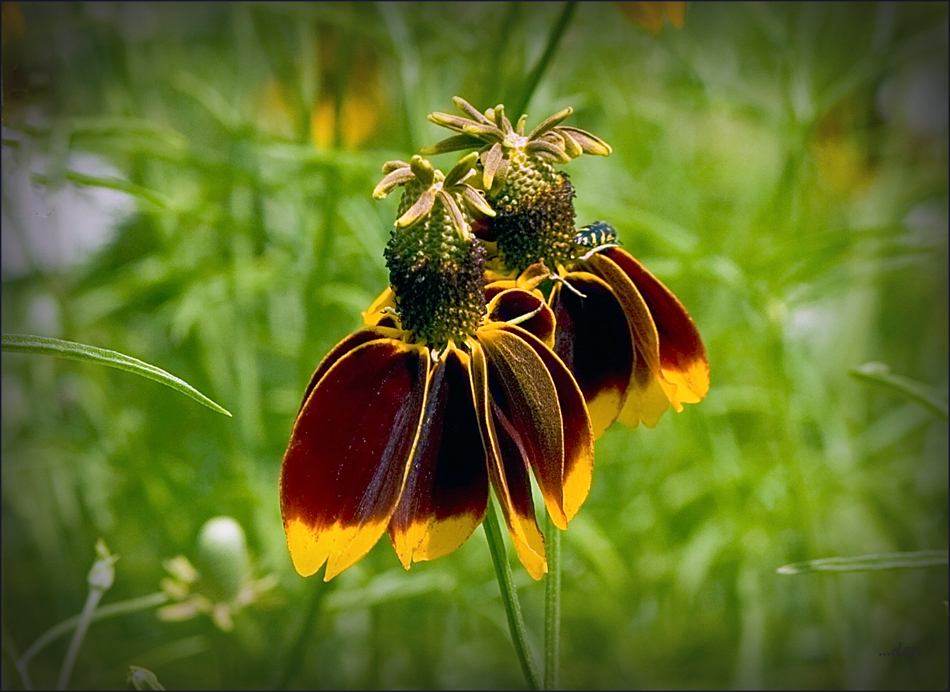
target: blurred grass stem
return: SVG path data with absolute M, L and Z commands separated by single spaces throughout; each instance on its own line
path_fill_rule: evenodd
M 516 103 L 516 107 L 508 112 L 519 115 L 524 113 L 538 85 L 551 63 L 562 38 L 576 11 L 578 3 L 575 1 L 567 2 L 561 14 L 552 28 L 545 49 L 527 80 L 524 90 Z
M 290 682 L 299 670 L 304 658 L 304 650 L 310 639 L 314 624 L 322 609 L 322 605 L 326 596 L 333 588 L 336 582 L 325 582 L 314 588 L 308 608 L 280 673 L 278 680 L 273 689 L 278 690 L 283 690 L 288 688 Z

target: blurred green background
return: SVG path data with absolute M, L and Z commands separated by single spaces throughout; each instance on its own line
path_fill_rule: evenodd
M 482 529 L 453 555 L 403 571 L 386 537 L 361 562 L 328 584 L 295 575 L 286 549 L 276 492 L 280 462 L 305 385 L 321 357 L 348 332 L 388 280 L 382 256 L 398 201 L 370 199 L 382 165 L 446 136 L 425 118 L 460 94 L 481 110 L 504 101 L 513 112 L 565 6 L 561 3 L 3 3 L 2 332 L 47 335 L 117 350 L 156 365 L 185 380 L 234 413 L 230 420 L 150 380 L 92 364 L 15 353 L 2 357 L 2 687 L 23 689 L 14 661 L 44 632 L 82 609 L 98 537 L 120 558 L 103 606 L 159 592 L 165 560 L 181 554 L 198 564 L 197 537 L 206 519 L 233 516 L 246 532 L 254 578 L 275 575 L 277 586 L 233 616 L 233 631 L 222 631 L 207 614 L 169 622 L 147 607 L 92 623 L 71 679 L 75 689 L 123 688 L 130 663 L 147 667 L 169 688 L 524 688 Z M 609 159 L 585 156 L 566 167 L 577 191 L 578 223 L 609 219 L 628 249 L 681 297 L 707 345 L 713 386 L 705 401 L 664 417 L 655 430 L 614 427 L 599 442 L 592 494 L 564 537 L 561 682 L 567 688 L 948 688 L 947 567 L 852 573 L 775 574 L 784 563 L 828 557 L 948 548 L 947 419 L 899 392 L 849 376 L 850 369 L 874 360 L 946 397 L 948 377 L 948 9 L 946 4 L 688 4 L 683 28 L 651 32 L 611 3 L 579 4 L 527 108 L 529 128 L 568 104 L 576 109 L 568 124 L 590 130 L 614 146 Z M 542 650 L 544 587 L 514 565 L 533 648 Z M 70 638 L 64 636 L 31 660 L 28 673 L 38 688 L 54 685 Z M 899 646 L 920 648 L 910 657 L 881 656 Z M 433 159 L 446 170 L 454 156 Z

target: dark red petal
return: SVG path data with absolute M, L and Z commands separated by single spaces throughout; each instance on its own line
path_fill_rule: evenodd
M 365 342 L 335 362 L 312 390 L 296 421 L 283 462 L 280 481 L 281 509 L 291 555 L 297 572 L 308 577 L 329 559 L 325 579 L 329 579 L 361 558 L 376 542 L 388 524 L 400 496 L 421 423 L 429 377 L 429 350 L 388 339 Z
M 489 476 L 519 558 L 533 579 L 540 579 L 547 570 L 543 537 L 537 524 L 532 501 L 527 466 L 518 445 L 520 441 L 512 436 L 513 424 L 499 411 L 489 391 L 489 369 L 484 352 L 479 344 L 474 345 L 472 357 L 472 386 L 484 448 L 489 452 Z
M 602 254 L 614 262 L 631 280 L 638 289 L 652 316 L 659 338 L 660 366 L 667 381 L 675 386 L 672 390 L 664 385 L 673 405 L 679 410 L 683 409 L 680 402 L 693 403 L 700 401 L 709 390 L 709 370 L 705 347 L 696 326 L 685 308 L 672 292 L 626 251 L 618 247 L 605 249 Z
M 530 332 L 548 346 L 553 346 L 555 322 L 553 313 L 541 296 L 521 289 L 514 288 L 503 291 L 494 297 L 488 305 L 489 321 L 514 323 Z
M 560 486 L 564 464 L 563 424 L 554 383 L 543 362 L 522 337 L 504 329 L 481 329 L 476 336 L 486 355 L 489 375 L 489 392 L 501 420 L 512 427 L 509 434 L 522 461 L 534 467 L 539 478 L 545 485 L 544 492 L 558 499 L 555 503 L 561 526 L 566 523 L 560 501 Z M 504 457 L 506 471 L 510 461 Z M 501 430 L 495 429 L 502 441 Z M 503 457 L 506 450 L 502 444 Z
M 372 340 L 385 338 L 385 335 L 374 329 L 362 329 L 343 339 L 322 359 L 307 385 L 298 414 L 302 411 L 312 390 L 323 376 L 338 360 L 357 347 Z
M 587 272 L 570 272 L 564 278 L 571 288 L 556 283 L 552 292 L 551 301 L 556 321 L 555 352 L 573 374 L 587 402 L 595 439 L 603 434 L 616 419 L 621 411 L 634 366 L 635 356 L 632 334 L 623 308 L 613 290 L 601 279 Z
M 401 498 L 389 526 L 390 537 L 402 564 L 408 569 L 412 561 L 434 559 L 451 552 L 463 544 L 484 518 L 488 499 L 488 476 L 486 455 L 480 436 L 471 387 L 468 356 L 451 346 L 443 358 L 433 367 L 422 427 Z
M 529 458 L 550 515 L 559 529 L 565 529 L 588 495 L 592 478 L 594 454 L 594 438 L 587 407 L 582 394 L 574 378 L 560 359 L 544 344 L 517 326 L 506 325 L 500 328 L 517 336 L 534 350 L 550 376 L 554 385 L 563 422 L 564 440 L 564 459 L 563 470 L 558 475 L 554 464 L 537 463 L 533 456 Z

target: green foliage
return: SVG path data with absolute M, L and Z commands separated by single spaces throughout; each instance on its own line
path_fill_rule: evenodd
M 231 414 L 186 383 L 161 369 L 128 356 L 106 349 L 45 337 L 29 335 L 3 335 L 3 350 L 8 352 L 50 355 L 70 359 L 98 363 L 135 373 L 164 384 L 190 397 L 214 410 L 229 416 Z
M 142 667 L 173 688 L 523 688 L 488 547 L 480 531 L 456 553 L 403 571 L 386 541 L 330 583 L 296 576 L 283 539 L 277 489 L 280 461 L 310 373 L 387 284 L 383 252 L 398 202 L 371 199 L 381 164 L 437 142 L 445 132 L 425 119 L 460 94 L 480 110 L 523 98 L 539 65 L 542 73 L 526 108 L 531 122 L 572 105 L 572 123 L 610 142 L 611 157 L 581 157 L 567 170 L 577 190 L 578 226 L 603 218 L 618 229 L 621 243 L 676 293 L 701 329 L 713 381 L 707 400 L 664 417 L 655 430 L 614 427 L 599 441 L 592 493 L 562 539 L 560 683 L 568 688 L 745 687 L 944 689 L 947 683 L 947 567 L 777 575 L 782 565 L 823 559 L 945 550 L 948 542 L 948 253 L 947 8 L 945 4 L 689 4 L 682 31 L 667 25 L 657 37 L 627 21 L 614 4 L 482 3 L 22 3 L 23 34 L 3 28 L 3 331 L 102 345 L 159 364 L 234 412 L 226 419 L 152 384 L 99 365 L 4 352 L 2 363 L 2 687 L 23 688 L 15 663 L 34 641 L 84 609 L 91 548 L 101 535 L 116 556 L 114 583 L 92 617 L 69 680 L 78 688 L 120 688 Z M 164 561 L 182 554 L 197 564 L 200 527 L 219 514 L 234 517 L 245 531 L 252 575 L 277 575 L 276 598 L 235 611 L 230 632 L 205 615 L 174 621 L 157 618 Z M 67 199 L 106 192 L 121 196 L 133 211 L 109 225 L 109 242 L 91 255 L 56 264 L 41 252 L 59 224 L 82 227 Z M 542 651 L 545 587 L 514 570 L 531 651 Z M 55 685 L 69 643 L 60 635 L 30 660 L 33 685 Z M 884 362 L 889 380 L 869 385 L 855 368 Z M 915 659 L 881 656 L 900 642 L 923 652 Z M 545 52 L 551 32 L 564 30 L 553 56 Z M 447 153 L 432 158 L 444 170 L 456 159 Z M 101 618 L 111 603 L 137 605 Z M 80 165 L 93 156 L 110 168 Z

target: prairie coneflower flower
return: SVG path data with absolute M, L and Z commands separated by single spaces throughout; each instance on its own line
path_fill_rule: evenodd
M 535 580 L 546 571 L 543 539 L 535 517 L 528 468 L 534 475 L 554 524 L 563 530 L 587 497 L 592 473 L 593 437 L 583 395 L 566 367 L 544 342 L 551 342 L 554 318 L 538 295 L 515 287 L 495 293 L 487 305 L 484 281 L 485 249 L 470 231 L 472 213 L 487 215 L 493 211 L 468 183 L 476 155 L 462 159 L 445 177 L 418 156 L 408 163 L 389 162 L 373 196 L 382 197 L 400 185 L 404 187 L 397 223 L 385 252 L 391 285 L 365 315 L 366 327 L 344 339 L 321 361 L 307 389 L 283 461 L 280 484 L 281 508 L 291 557 L 299 574 L 309 576 L 326 563 L 326 581 L 364 557 L 387 529 L 401 564 L 437 558 L 460 547 L 485 517 L 490 485 L 499 501 L 519 558 Z

